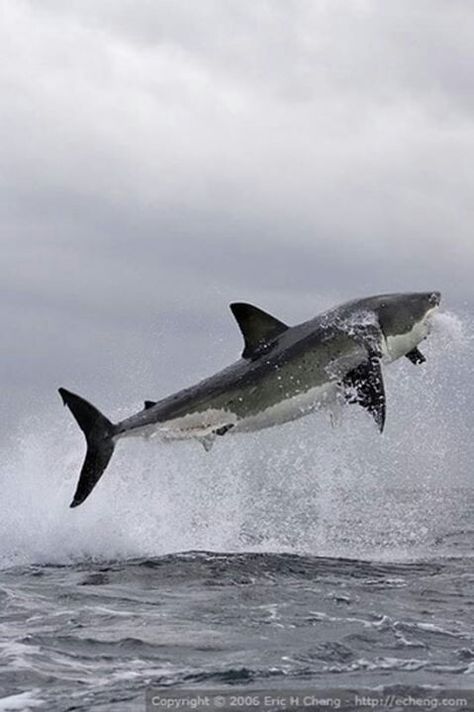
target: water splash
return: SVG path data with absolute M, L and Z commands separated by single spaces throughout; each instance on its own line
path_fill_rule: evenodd
M 388 405 L 387 428 L 380 437 L 369 416 L 356 406 L 344 407 L 342 423 L 334 429 L 325 413 L 319 413 L 275 429 L 220 439 L 211 453 L 206 453 L 198 443 L 186 442 L 163 445 L 131 440 L 119 443 L 114 460 L 88 502 L 73 511 L 68 508 L 82 460 L 84 443 L 74 423 L 66 424 L 61 409 L 42 414 L 41 419 L 29 419 L 3 449 L 1 470 L 3 514 L 0 524 L 0 562 L 2 566 L 32 563 L 68 563 L 89 558 L 105 559 L 155 555 L 189 549 L 291 551 L 330 556 L 401 558 L 429 554 L 443 542 L 453 554 L 451 534 L 465 530 L 472 492 L 473 438 L 473 329 L 470 321 L 451 314 L 439 314 L 434 321 L 433 333 L 423 347 L 428 362 L 419 368 L 402 359 L 385 370 Z

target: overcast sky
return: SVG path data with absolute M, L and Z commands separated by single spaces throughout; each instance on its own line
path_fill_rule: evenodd
M 92 399 L 107 412 L 121 404 L 134 407 L 144 398 L 157 398 L 219 368 L 238 355 L 242 344 L 226 305 L 233 300 L 253 301 L 291 323 L 303 320 L 336 301 L 384 291 L 441 289 L 449 309 L 473 309 L 474 85 L 473 62 L 474 4 L 469 0 L 119 0 L 0 0 L 1 204 L 0 292 L 2 417 L 6 429 L 43 403 L 56 406 L 56 386 L 64 385 Z

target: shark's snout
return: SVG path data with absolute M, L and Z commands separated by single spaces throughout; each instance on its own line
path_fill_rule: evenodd
M 428 302 L 433 306 L 439 306 L 440 304 L 441 298 L 441 294 L 439 291 L 435 291 L 430 294 Z

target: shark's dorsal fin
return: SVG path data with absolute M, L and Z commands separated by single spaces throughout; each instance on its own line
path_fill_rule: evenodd
M 230 308 L 238 324 L 244 339 L 245 347 L 241 357 L 251 359 L 257 357 L 273 339 L 288 329 L 288 326 L 274 317 L 258 308 L 250 304 L 244 303 L 231 303 Z

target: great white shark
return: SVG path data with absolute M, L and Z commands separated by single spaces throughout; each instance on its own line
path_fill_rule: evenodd
M 382 433 L 385 424 L 386 404 L 382 365 L 405 356 L 416 365 L 426 360 L 417 346 L 429 334 L 431 317 L 439 307 L 441 294 L 433 292 L 379 295 L 351 301 L 295 326 L 290 326 L 258 308 L 247 303 L 232 303 L 230 307 L 244 337 L 244 351 L 238 361 L 207 379 L 156 402 L 146 400 L 144 409 L 115 425 L 83 398 L 63 388 L 58 389 L 64 403 L 68 406 L 86 437 L 87 451 L 71 507 L 79 506 L 89 495 L 106 469 L 118 440 L 128 436 L 157 436 L 165 440 L 197 438 L 208 451 L 217 437 L 267 428 L 301 417 L 320 407 L 341 399 L 358 404 L 369 412 Z

